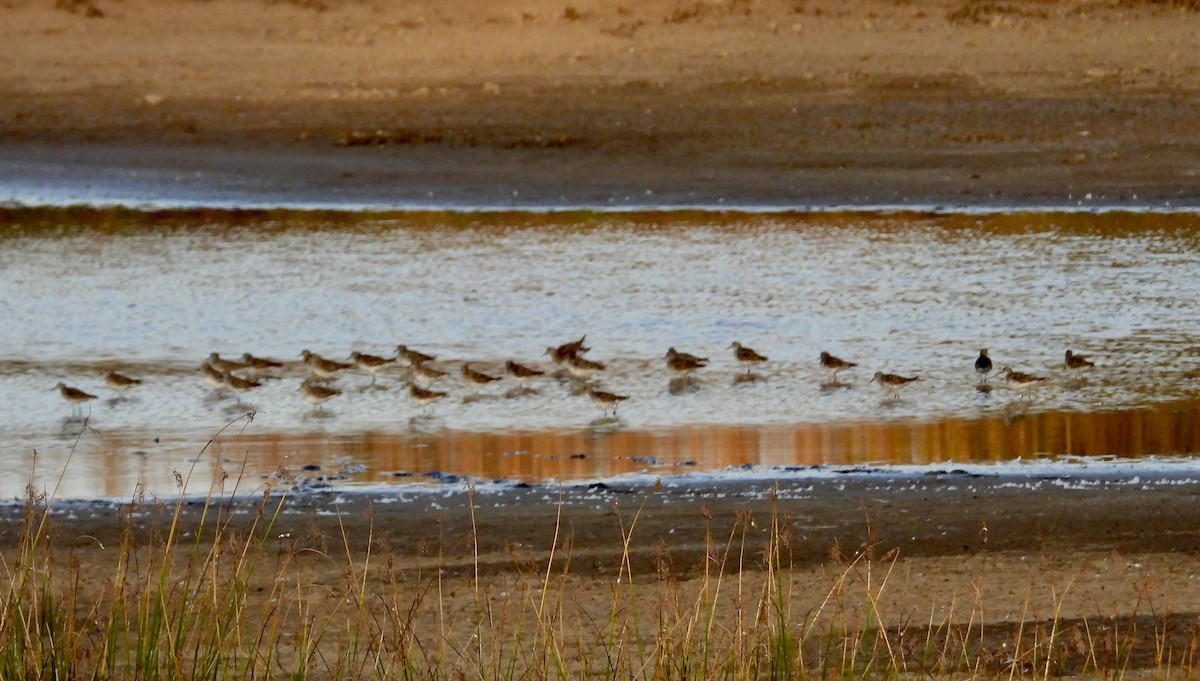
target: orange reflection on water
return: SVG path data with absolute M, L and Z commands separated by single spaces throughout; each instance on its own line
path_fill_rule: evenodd
M 1200 451 L 1200 402 L 1183 402 L 1143 408 L 1096 412 L 1053 411 L 1027 414 L 1011 407 L 979 417 L 925 422 L 863 422 L 769 426 L 715 425 L 662 430 L 574 430 L 490 432 L 440 431 L 429 433 L 367 432 L 355 434 L 249 433 L 216 441 L 199 458 L 182 444 L 166 445 L 164 451 L 131 451 L 138 434 L 110 434 L 61 462 L 42 456 L 28 464 L 40 489 L 50 488 L 61 479 L 59 498 L 130 497 L 141 487 L 147 495 L 170 498 L 177 493 L 175 473 L 189 479 L 188 492 L 253 490 L 281 471 L 309 478 L 325 476 L 344 483 L 406 483 L 434 481 L 430 471 L 475 479 L 534 482 L 591 480 L 641 471 L 663 476 L 685 473 L 710 472 L 748 464 L 767 467 L 961 463 L 993 463 L 1050 456 L 1141 458 L 1148 455 L 1181 456 Z M 27 478 L 16 487 L 3 489 L 7 497 L 22 495 Z
M 250 464 L 264 469 L 319 464 L 325 472 L 338 469 L 338 462 L 361 464 L 364 470 L 350 475 L 355 481 L 380 481 L 396 470 L 414 474 L 408 480 L 436 471 L 485 479 L 503 479 L 528 481 L 592 479 L 645 470 L 664 475 L 683 472 L 719 470 L 743 465 L 788 466 L 879 464 L 922 464 L 944 462 L 999 462 L 1057 455 L 1134 458 L 1149 455 L 1187 455 L 1200 449 L 1200 403 L 1187 402 L 1150 408 L 1095 412 L 1045 412 L 1024 414 L 1010 410 L 980 418 L 911 423 L 850 423 L 773 426 L 718 425 L 643 431 L 602 430 L 481 433 L 448 431 L 420 435 L 374 432 L 351 436 L 266 434 L 243 438 L 236 447 L 244 450 Z

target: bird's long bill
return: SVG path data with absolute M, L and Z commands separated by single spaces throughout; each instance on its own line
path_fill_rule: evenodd
M 874 375 L 871 380 L 870 378 L 869 384 L 875 382 L 876 378 Z

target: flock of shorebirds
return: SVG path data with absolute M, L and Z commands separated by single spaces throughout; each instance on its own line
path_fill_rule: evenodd
M 341 390 L 327 383 L 343 372 L 355 370 L 368 374 L 374 386 L 378 372 L 393 366 L 404 366 L 410 372 L 405 384 L 411 399 L 423 408 L 447 397 L 449 392 L 434 389 L 435 383 L 447 378 L 450 372 L 437 362 L 436 357 L 399 344 L 392 358 L 353 351 L 346 362 L 325 358 L 306 349 L 299 355 L 307 376 L 300 384 L 299 393 L 316 410 L 323 410 L 323 403 L 342 394 Z M 524 386 L 528 381 L 547 376 L 572 379 L 593 402 L 615 418 L 617 407 L 630 396 L 600 389 L 591 381 L 607 369 L 605 364 L 587 358 L 586 335 L 577 340 L 547 348 L 544 354 L 558 367 L 554 372 L 512 360 L 506 360 L 504 373 L 519 384 L 518 390 L 534 392 Z M 239 360 L 225 359 L 214 351 L 198 369 L 205 384 L 215 390 L 232 392 L 237 397 L 262 386 L 264 381 L 278 379 L 276 372 L 285 367 L 285 363 L 244 353 Z M 990 391 L 989 378 L 1002 374 L 1005 385 L 1027 398 L 1032 389 L 1049 379 L 1005 367 L 996 373 L 987 349 L 982 349 L 974 364 L 980 391 Z M 711 360 L 671 348 L 664 355 L 666 366 L 683 386 L 688 386 L 694 372 L 706 367 Z M 747 370 L 736 382 L 750 381 L 762 378 L 751 371 L 769 361 L 768 357 L 735 341 L 730 346 L 735 360 Z M 900 391 L 921 378 L 877 371 L 869 381 L 880 386 L 891 399 L 898 399 Z M 838 381 L 838 373 L 856 368 L 858 364 L 821 351 L 819 364 L 830 376 L 824 387 L 849 387 Z M 477 389 L 502 380 L 504 376 L 477 369 L 468 362 L 461 365 L 459 373 L 466 384 Z M 111 370 L 105 374 L 105 383 L 111 390 L 121 393 L 141 385 L 143 381 Z M 56 386 L 63 398 L 77 409 L 98 396 L 60 382 Z M 1064 365 L 1070 372 L 1079 372 L 1095 366 L 1088 358 L 1066 350 Z

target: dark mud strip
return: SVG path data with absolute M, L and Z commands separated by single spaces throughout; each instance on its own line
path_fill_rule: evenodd
M 904 558 L 969 555 L 991 552 L 1035 553 L 1073 550 L 1195 554 L 1200 551 L 1200 480 L 1151 470 L 1040 476 L 971 474 L 950 469 L 898 476 L 881 469 L 826 477 L 782 476 L 780 480 L 715 480 L 659 484 L 523 485 L 471 494 L 461 487 L 440 491 L 393 491 L 356 494 L 314 492 L 278 498 L 247 497 L 208 504 L 198 500 L 184 502 L 182 527 L 197 532 L 201 514 L 208 512 L 207 523 L 224 522 L 241 531 L 282 509 L 271 530 L 306 545 L 340 544 L 344 529 L 352 552 L 362 551 L 368 538 L 408 555 L 442 555 L 450 572 L 472 566 L 472 504 L 483 574 L 512 569 L 511 544 L 549 548 L 558 522 L 577 550 L 586 549 L 586 557 L 576 560 L 571 570 L 579 575 L 615 573 L 621 557 L 621 529 L 637 519 L 632 562 L 638 570 L 658 570 L 664 557 L 678 577 L 692 576 L 703 563 L 707 539 L 728 537 L 739 522 L 754 521 L 746 536 L 764 541 L 774 514 L 790 533 L 790 548 L 783 560 L 791 566 L 818 566 L 835 554 L 849 557 L 865 550 L 881 555 L 894 549 Z M 174 506 L 166 503 L 117 504 L 96 501 L 55 503 L 52 509 L 55 542 L 67 547 L 85 541 L 115 542 L 124 518 L 140 529 L 169 527 Z M 25 508 L 12 504 L 0 511 L 0 538 L 10 543 L 22 525 Z

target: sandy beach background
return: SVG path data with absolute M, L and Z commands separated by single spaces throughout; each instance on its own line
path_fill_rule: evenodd
M 655 0 L 633 3 L 544 0 L 388 3 L 314 0 L 310 2 L 110 0 L 8 1 L 0 9 L 0 179 L 32 196 L 59 196 L 53 189 L 91 182 L 92 197 L 165 196 L 181 201 L 350 201 L 386 204 L 759 204 L 796 206 L 834 204 L 998 205 L 1193 204 L 1200 156 L 1200 57 L 1194 48 L 1200 15 L 1181 2 L 1084 0 L 991 2 L 976 0 Z

